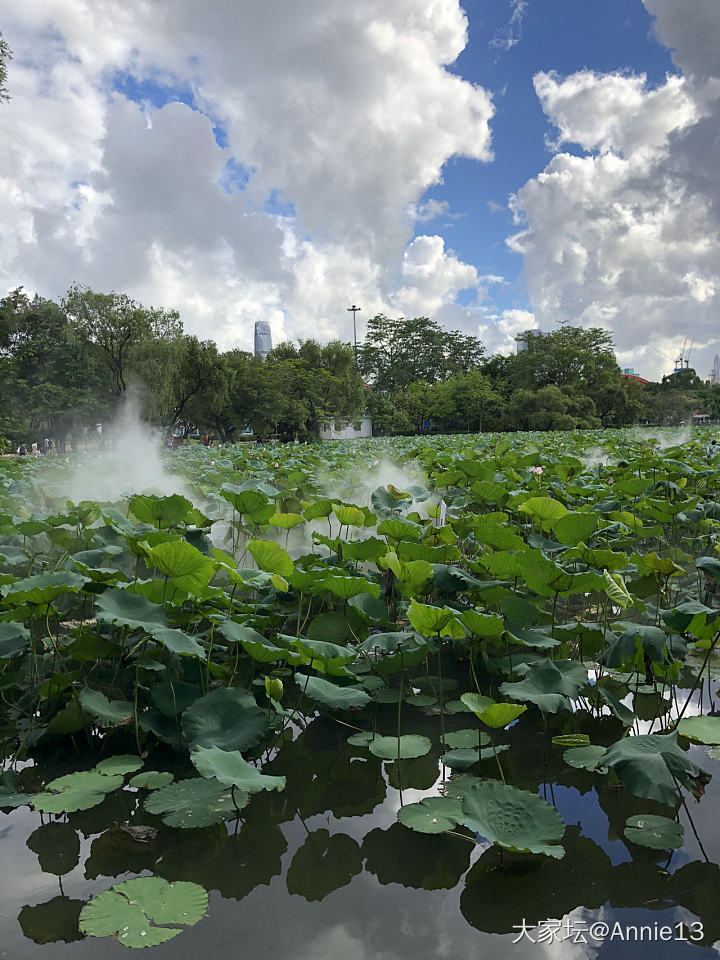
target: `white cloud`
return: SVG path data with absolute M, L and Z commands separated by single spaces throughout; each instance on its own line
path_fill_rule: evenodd
M 437 291 L 419 259 L 422 237 L 413 241 L 412 220 L 446 212 L 442 204 L 418 206 L 424 191 L 441 180 L 443 164 L 456 154 L 487 162 L 491 157 L 489 124 L 494 108 L 487 92 L 446 71 L 465 46 L 467 22 L 457 0 L 372 0 L 360 5 L 288 0 L 262 5 L 252 0 L 206 5 L 200 18 L 191 0 L 179 0 L 170 7 L 135 0 L 29 0 L 6 13 L 3 31 L 16 56 L 9 69 L 10 104 L 1 108 L 5 131 L 0 146 L 0 282 L 6 288 L 20 283 L 47 296 L 60 296 L 73 280 L 101 289 L 119 289 L 153 304 L 178 307 L 189 331 L 216 338 L 222 346 L 250 346 L 254 319 L 271 319 L 275 337 L 346 335 L 345 301 L 361 302 L 368 317 L 372 308 L 392 308 L 397 298 L 425 314 L 477 280 L 474 269 L 440 249 L 433 260 Z M 144 81 L 192 92 L 194 108 L 175 101 L 155 110 L 145 87 L 139 103 L 128 101 L 114 82 L 120 71 L 136 85 Z M 226 165 L 231 156 L 249 172 L 244 189 L 233 189 Z M 284 216 L 266 202 L 272 194 L 295 211 Z M 223 150 L 213 136 L 213 124 L 221 124 L 229 144 Z
M 552 328 L 556 319 L 604 327 L 614 333 L 619 359 L 644 374 L 656 376 L 668 369 L 667 356 L 681 348 L 684 338 L 696 338 L 693 359 L 701 375 L 706 375 L 718 344 L 717 318 L 720 307 L 720 173 L 715 156 L 720 117 L 720 82 L 711 74 L 718 71 L 718 59 L 695 51 L 704 49 L 704 35 L 717 36 L 720 29 L 720 5 L 691 0 L 680 8 L 663 0 L 645 0 L 648 9 L 658 16 L 657 27 L 664 43 L 677 49 L 676 60 L 694 75 L 672 76 L 653 89 L 644 76 L 598 75 L 585 70 L 564 79 L 554 74 L 539 74 L 534 81 L 543 109 L 557 130 L 557 145 L 574 142 L 587 151 L 586 157 L 557 152 L 543 172 L 526 183 L 511 200 L 519 232 L 509 239 L 510 248 L 524 255 L 525 277 L 537 319 L 543 328 Z
M 402 285 L 394 295 L 394 301 L 405 314 L 416 316 L 424 310 L 432 316 L 445 304 L 453 301 L 459 291 L 478 286 L 478 275 L 474 267 L 461 261 L 450 251 L 445 251 L 443 238 L 437 235 L 416 237 L 406 250 L 402 266 Z
M 491 46 L 507 51 L 520 42 L 524 17 L 529 4 L 529 0 L 509 0 L 511 9 L 511 15 L 508 23 L 497 31 L 490 43 Z

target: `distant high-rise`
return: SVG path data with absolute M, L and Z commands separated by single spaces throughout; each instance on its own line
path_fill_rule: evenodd
M 712 384 L 720 384 L 720 356 L 716 354 L 713 361 L 713 365 L 710 379 Z
M 270 326 L 268 322 L 262 321 L 256 321 L 254 329 L 254 355 L 264 361 L 269 353 L 272 349 L 272 339 Z

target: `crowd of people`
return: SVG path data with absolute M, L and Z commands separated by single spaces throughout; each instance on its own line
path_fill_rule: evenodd
M 15 452 L 22 457 L 27 455 L 37 457 L 43 455 L 47 455 L 53 452 L 53 441 L 49 438 L 43 439 L 42 451 L 40 450 L 37 441 L 30 444 L 26 442 L 22 442 Z

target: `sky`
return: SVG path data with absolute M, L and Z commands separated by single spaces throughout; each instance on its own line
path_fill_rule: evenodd
M 8 68 L 9 103 L 0 105 L 0 292 L 18 287 L 57 300 L 74 283 L 126 293 L 147 305 L 179 309 L 186 331 L 227 348 L 251 349 L 254 321 L 269 320 L 274 339 L 352 339 L 351 305 L 358 304 L 358 335 L 371 315 L 424 316 L 480 337 L 488 352 L 513 352 L 515 335 L 526 329 L 556 330 L 558 322 L 610 330 L 620 364 L 652 379 L 670 370 L 682 350 L 704 378 L 720 345 L 720 10 L 719 0 L 372 0 L 351 4 L 320 0 L 209 0 L 202 8 L 190 0 L 0 0 L 0 30 L 15 55 Z

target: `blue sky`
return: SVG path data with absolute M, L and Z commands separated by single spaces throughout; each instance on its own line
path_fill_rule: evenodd
M 489 352 L 513 350 L 515 333 L 531 325 L 550 330 L 557 320 L 611 331 L 622 364 L 658 376 L 687 337 L 695 340 L 693 362 L 704 375 L 719 348 L 717 318 L 720 307 L 720 177 L 715 159 L 720 116 L 720 5 L 698 0 L 598 0 L 367 0 L 355 6 L 324 0 L 210 3 L 199 18 L 192 0 L 175 0 L 172 9 L 138 0 L 27 0 L 7 12 L 2 30 L 14 53 L 7 80 L 13 99 L 2 108 L 0 207 L 0 284 L 59 298 L 74 281 L 102 290 L 121 289 L 142 302 L 177 308 L 188 332 L 215 339 L 222 348 L 251 348 L 254 321 L 268 320 L 275 339 L 348 337 L 346 305 L 360 303 L 359 328 L 374 313 L 432 316 L 442 324 L 479 335 Z
M 552 155 L 545 138 L 553 133 L 533 88 L 532 78 L 537 72 L 553 70 L 564 76 L 585 68 L 600 73 L 623 71 L 647 74 L 649 85 L 662 84 L 667 73 L 676 73 L 669 51 L 654 37 L 650 15 L 640 0 L 553 0 L 549 3 L 527 5 L 514 44 L 506 49 L 502 42 L 511 15 L 508 0 L 467 0 L 462 4 L 469 20 L 468 45 L 450 70 L 492 92 L 497 111 L 492 121 L 494 163 L 484 164 L 462 158 L 452 158 L 444 167 L 442 184 L 430 189 L 425 197 L 447 201 L 457 219 L 438 218 L 430 225 L 445 237 L 449 246 L 463 259 L 477 266 L 481 274 L 503 275 L 509 282 L 508 287 L 494 286 L 492 293 L 499 307 L 532 307 L 522 280 L 522 258 L 508 250 L 505 239 L 514 230 L 507 198 L 546 166 Z M 562 148 L 569 152 L 585 152 L 571 143 Z

